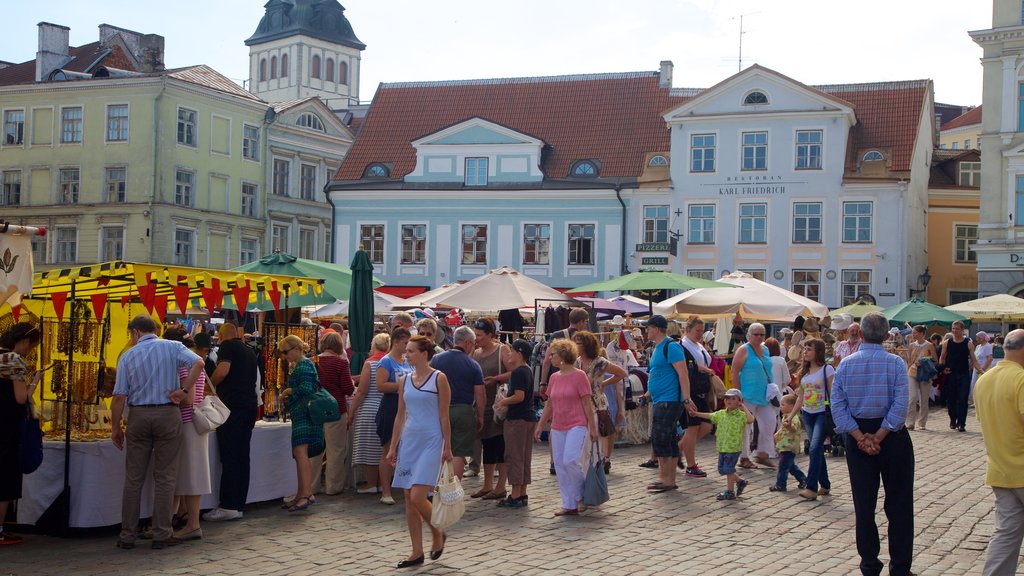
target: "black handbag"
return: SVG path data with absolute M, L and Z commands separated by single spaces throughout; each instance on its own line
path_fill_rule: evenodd
M 825 403 L 825 422 L 824 426 L 826 435 L 830 436 L 834 434 L 836 428 L 832 413 L 830 401 L 830 397 L 827 372 L 829 366 L 827 365 L 822 368 L 823 374 L 823 386 L 825 393 L 826 400 Z M 834 370 L 833 377 L 834 379 L 835 372 Z
M 31 402 L 26 402 L 25 408 L 26 412 L 25 417 L 21 423 L 21 436 L 19 446 L 19 467 L 22 474 L 30 474 L 37 470 L 43 461 L 43 435 L 39 419 L 35 417 L 34 413 L 31 407 Z

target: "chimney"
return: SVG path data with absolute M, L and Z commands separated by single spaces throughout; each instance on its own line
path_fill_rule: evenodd
M 41 21 L 38 25 L 38 51 L 36 55 L 36 72 L 35 77 L 37 82 L 41 82 L 53 71 L 62 67 L 70 60 L 69 53 L 69 36 L 70 28 L 63 26 Z
M 664 60 L 660 62 L 659 88 L 666 88 L 671 89 L 673 82 L 672 78 L 673 70 L 673 63 L 669 60 Z
M 99 29 L 99 40 L 102 47 L 108 49 L 112 48 L 116 44 L 114 40 L 119 38 L 120 42 L 137 65 L 136 71 L 145 73 L 162 71 L 164 67 L 164 37 L 153 34 L 145 34 L 107 24 L 100 24 Z
M 156 34 L 146 34 L 141 37 L 139 44 L 139 52 L 137 58 L 139 62 L 139 72 L 160 72 L 164 70 L 164 45 L 165 41 L 164 37 Z

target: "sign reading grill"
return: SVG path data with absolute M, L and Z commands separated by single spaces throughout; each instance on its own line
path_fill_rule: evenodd
M 668 257 L 642 257 L 641 265 L 668 265 Z

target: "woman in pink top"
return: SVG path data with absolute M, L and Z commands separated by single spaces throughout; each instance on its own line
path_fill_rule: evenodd
M 541 430 L 547 422 L 551 423 L 551 449 L 562 500 L 562 507 L 554 516 L 575 515 L 587 509 L 583 502 L 586 464 L 581 461 L 589 441 L 596 442 L 599 437 L 594 412 L 590 382 L 585 372 L 574 367 L 577 355 L 576 345 L 570 339 L 556 339 L 550 345 L 551 365 L 559 371 L 551 376 L 547 390 L 548 398 L 534 436 L 539 442 Z

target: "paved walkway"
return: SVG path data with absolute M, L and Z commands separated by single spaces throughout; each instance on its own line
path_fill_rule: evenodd
M 647 446 L 617 450 L 609 482 L 612 501 L 579 517 L 554 518 L 551 513 L 560 506 L 556 481 L 547 471 L 547 445 L 540 445 L 535 454 L 530 508 L 517 510 L 495 509 L 493 502 L 468 501 L 465 518 L 452 529 L 443 559 L 402 573 L 517 575 L 552 574 L 704 574 L 709 575 L 858 574 L 846 459 L 827 456 L 834 494 L 811 503 L 802 501 L 793 490 L 783 495 L 767 491 L 775 475 L 763 469 L 749 472 L 750 486 L 739 501 L 723 503 L 714 500 L 725 482 L 714 474 L 705 479 L 679 478 L 681 491 L 648 495 L 643 486 L 654 478 L 654 471 L 636 467 L 646 456 Z M 0 574 L 34 575 L 165 574 L 278 574 L 294 576 L 332 574 L 389 574 L 409 550 L 402 504 L 384 507 L 372 497 L 347 494 L 332 497 L 320 496 L 320 503 L 305 512 L 288 514 L 271 503 L 250 507 L 243 521 L 204 524 L 205 540 L 157 552 L 143 544 L 131 552 L 115 549 L 115 531 L 66 540 L 28 534 L 23 545 L 0 548 Z M 980 433 L 972 412 L 967 434 L 948 431 L 943 411 L 932 412 L 933 430 L 912 432 L 917 461 L 915 571 L 922 575 L 979 574 L 994 522 L 991 491 L 983 485 L 985 457 Z M 698 460 L 710 471 L 716 459 L 712 437 L 700 442 Z M 477 477 L 466 480 L 467 493 L 481 485 Z M 886 530 L 884 515 L 878 516 L 883 537 Z M 797 460 L 806 471 L 806 456 Z

